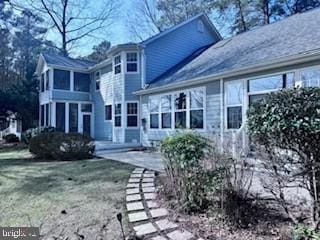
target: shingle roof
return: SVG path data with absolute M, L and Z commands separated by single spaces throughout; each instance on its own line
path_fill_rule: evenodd
M 304 13 L 295 15 L 274 23 L 262 27 L 256 28 L 252 30 L 227 39 L 222 40 L 212 46 L 203 52 L 198 56 L 185 64 L 178 64 L 167 72 L 151 82 L 148 89 L 152 88 L 180 82 L 200 77 L 204 77 L 216 74 L 223 74 L 235 70 L 256 65 L 275 60 L 279 58 L 286 57 L 320 49 L 320 8 Z
M 96 63 L 92 61 L 76 59 L 64 56 L 58 54 L 46 53 L 42 53 L 42 55 L 44 58 L 47 64 L 50 64 L 63 67 L 67 67 L 79 69 L 84 70 L 88 70 L 88 68 L 95 65 Z

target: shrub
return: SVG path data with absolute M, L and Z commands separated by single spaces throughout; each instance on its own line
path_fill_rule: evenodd
M 55 130 L 55 128 L 50 126 L 45 126 L 43 127 L 32 128 L 27 130 L 26 130 L 22 136 L 22 140 L 27 144 L 29 144 L 31 138 L 36 136 L 40 134 L 41 133 L 50 132 L 54 132 Z
M 161 144 L 161 151 L 164 156 L 165 167 L 168 178 L 168 183 L 170 188 L 173 192 L 174 196 L 185 211 L 197 211 L 205 208 L 208 203 L 208 194 L 217 190 L 219 185 L 221 182 L 221 175 L 219 172 L 207 171 L 204 167 L 203 162 L 206 156 L 210 151 L 210 146 L 206 138 L 203 137 L 196 133 L 179 133 L 175 135 L 167 137 Z
M 15 143 L 19 142 L 19 138 L 14 134 L 9 134 L 5 136 L 4 137 L 5 141 L 8 143 Z
M 270 94 L 262 101 L 252 106 L 248 112 L 248 130 L 252 140 L 258 145 L 262 146 L 268 156 L 263 159 L 265 167 L 273 180 L 273 186 L 267 187 L 294 223 L 298 224 L 302 216 L 295 216 L 288 203 L 288 197 L 285 191 L 290 187 L 299 187 L 308 192 L 311 199 L 310 204 L 310 210 L 305 217 L 312 223 L 313 229 L 319 229 L 320 225 L 320 186 L 320 150 L 319 146 L 320 138 L 320 88 L 300 88 L 298 89 L 289 89 Z
M 94 151 L 94 147 L 93 140 L 89 137 L 76 133 L 47 132 L 49 133 L 42 133 L 30 139 L 29 149 L 31 153 L 35 154 L 37 158 L 53 160 L 78 160 L 91 158 Z
M 301 225 L 298 225 L 294 230 L 293 236 L 293 240 L 320 240 L 320 233 L 314 230 L 309 228 L 309 227 Z

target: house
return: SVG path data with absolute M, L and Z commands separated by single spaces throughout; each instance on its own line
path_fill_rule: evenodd
M 52 125 L 62 132 L 80 132 L 89 135 L 98 140 L 107 140 L 117 143 L 139 143 L 145 146 L 155 145 L 166 136 L 182 129 L 194 129 L 203 134 L 214 133 L 223 141 L 231 135 L 245 136 L 246 110 L 250 104 L 270 92 L 295 86 L 320 86 L 320 8 L 296 15 L 274 23 L 254 29 L 230 38 L 223 39 L 206 15 L 200 14 L 182 23 L 139 43 L 130 43 L 114 46 L 108 52 L 109 57 L 100 63 L 74 59 L 52 54 L 41 54 L 37 68 L 37 72 L 40 79 L 40 125 Z

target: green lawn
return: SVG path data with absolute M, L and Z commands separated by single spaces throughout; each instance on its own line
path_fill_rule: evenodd
M 27 150 L 13 150 L 8 152 L 0 151 L 0 226 L 40 226 L 42 235 L 46 238 L 50 236 L 61 236 L 73 239 L 78 234 L 84 235 L 85 239 L 96 239 L 95 236 L 101 235 L 102 239 L 121 239 L 120 228 L 115 216 L 119 212 L 124 213 L 125 187 L 133 167 L 125 164 L 103 159 L 97 159 L 69 162 L 49 162 L 33 160 Z

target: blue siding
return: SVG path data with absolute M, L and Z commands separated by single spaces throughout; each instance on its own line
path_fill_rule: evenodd
M 69 91 L 53 90 L 52 93 L 52 100 L 59 100 L 84 101 L 90 101 L 90 93 L 75 92 Z
M 126 74 L 125 77 L 125 84 L 124 82 L 125 90 L 125 100 L 128 101 L 138 101 L 139 99 L 140 98 L 132 93 L 141 89 L 141 75 L 139 74 Z
M 125 132 L 125 142 L 128 143 L 139 143 L 140 141 L 140 129 L 126 129 Z
M 147 44 L 145 51 L 146 59 L 146 82 L 148 83 L 165 72 L 184 59 L 190 55 L 196 50 L 202 47 L 213 43 L 217 41 L 217 40 L 204 24 L 204 32 L 199 32 L 197 28 L 198 22 L 199 19 L 195 19 L 189 23 L 171 32 L 166 35 Z

